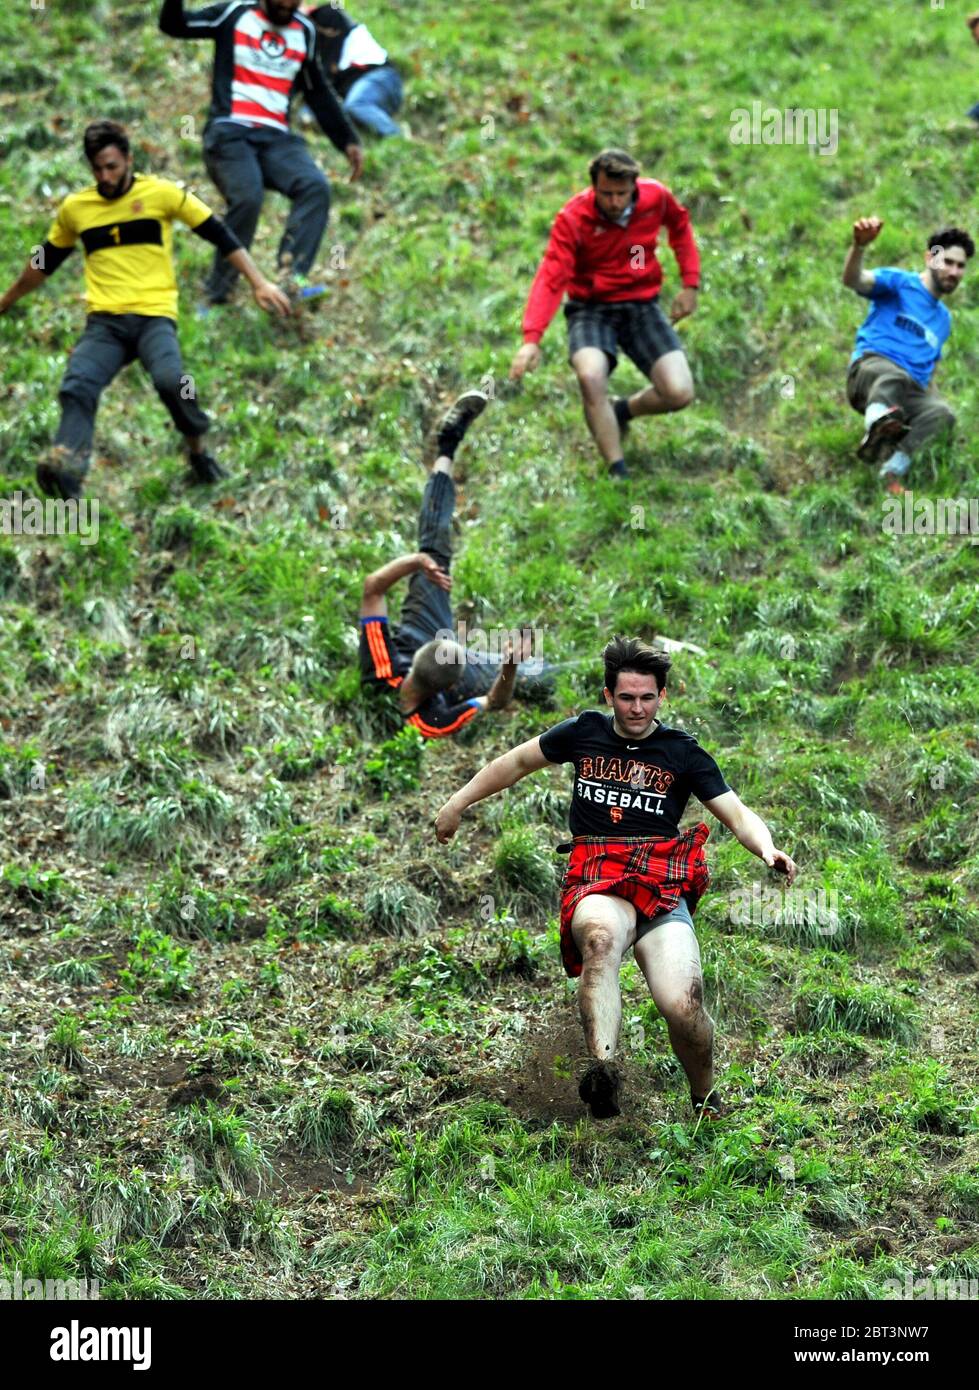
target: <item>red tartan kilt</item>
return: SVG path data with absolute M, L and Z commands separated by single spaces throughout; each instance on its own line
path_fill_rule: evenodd
M 571 930 L 571 921 L 578 903 L 585 897 L 595 893 L 613 894 L 632 903 L 640 914 L 650 917 L 675 907 L 680 897 L 685 895 L 691 912 L 710 884 L 710 876 L 703 847 L 710 833 L 708 826 L 701 822 L 671 839 L 626 838 L 612 839 L 575 838 L 563 884 L 560 919 L 562 960 L 567 974 L 574 977 L 582 973 L 582 959 Z

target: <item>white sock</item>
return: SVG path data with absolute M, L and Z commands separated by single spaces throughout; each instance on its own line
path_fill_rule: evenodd
M 881 467 L 879 474 L 881 478 L 890 476 L 897 477 L 904 477 L 908 472 L 911 466 L 911 457 L 900 450 L 896 450 Z
M 889 411 L 891 407 L 881 402 L 873 402 L 865 408 L 865 425 L 869 429 L 876 420 Z

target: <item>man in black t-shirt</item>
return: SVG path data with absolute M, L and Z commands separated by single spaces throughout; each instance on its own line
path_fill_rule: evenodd
M 403 719 L 427 739 L 454 735 L 482 711 L 503 709 L 515 694 L 545 697 L 550 690 L 552 665 L 541 661 L 522 661 L 532 644 L 532 633 L 516 630 L 496 658 L 453 640 L 453 615 L 448 596 L 451 586 L 451 528 L 456 496 L 452 472 L 454 456 L 471 422 L 486 408 L 487 396 L 476 389 L 462 394 L 443 418 L 437 436 L 438 456 L 426 485 L 419 520 L 419 551 L 395 559 L 366 578 L 361 596 L 359 656 L 361 683 L 396 697 Z M 387 617 L 387 592 L 399 579 L 412 575 L 398 626 L 392 630 Z
M 682 833 L 678 827 L 690 795 L 694 794 L 747 848 L 792 882 L 797 869 L 789 856 L 774 847 L 767 825 L 730 789 L 713 758 L 688 733 L 662 725 L 656 714 L 665 695 L 670 658 L 636 639 L 615 638 L 605 649 L 605 699 L 612 715 L 589 711 L 567 720 L 488 764 L 441 808 L 436 819 L 436 835 L 443 844 L 453 836 L 467 807 L 551 763 L 572 762 L 576 768 L 569 823 L 574 838 L 562 895 L 561 920 L 562 955 L 568 975 L 581 975 L 580 1014 L 592 1062 L 579 1085 L 579 1094 L 596 1119 L 618 1115 L 619 1076 L 613 1064 L 621 1019 L 619 972 L 624 953 L 632 946 L 657 1008 L 667 1021 L 671 1045 L 688 1078 L 695 1114 L 713 1119 L 724 1111 L 713 1085 L 713 1023 L 703 1004 L 703 978 L 691 914 L 710 881 L 703 846 L 710 832 L 703 822 Z

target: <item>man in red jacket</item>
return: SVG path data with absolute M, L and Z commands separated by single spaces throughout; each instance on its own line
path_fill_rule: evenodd
M 686 356 L 672 324 L 695 312 L 699 279 L 699 257 L 687 211 L 661 182 L 639 177 L 639 164 L 625 152 L 609 148 L 597 156 L 590 165 L 592 187 L 576 195 L 557 213 L 549 243 L 532 285 L 523 321 L 524 342 L 511 365 L 510 378 L 518 379 L 541 362 L 539 342 L 567 291 L 565 310 L 569 335 L 569 356 L 580 385 L 587 423 L 612 476 L 627 477 L 621 442 L 632 417 L 681 410 L 693 401 L 693 383 Z M 663 275 L 656 253 L 659 230 L 665 223 L 684 286 L 673 302 L 668 321 L 657 303 Z M 616 366 L 618 346 L 651 381 L 651 386 L 629 397 L 608 398 L 608 378 Z

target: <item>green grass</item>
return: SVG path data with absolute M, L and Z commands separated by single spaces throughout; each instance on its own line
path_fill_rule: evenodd
M 971 225 L 979 153 L 962 113 L 975 101 L 972 47 L 954 8 L 735 1 L 691 28 L 689 4 L 581 8 L 543 0 L 521 9 L 519 49 L 502 3 L 457 10 L 422 0 L 366 16 L 407 71 L 410 142 L 371 143 L 361 185 L 338 178 L 321 264 L 331 295 L 303 330 L 266 320 L 243 293 L 234 308 L 201 322 L 192 313 L 210 249 L 176 229 L 182 344 L 231 478 L 210 497 L 185 489 L 177 440 L 140 367 L 131 366 L 102 398 L 92 479 L 101 501 L 99 544 L 0 537 L 0 976 L 3 1137 L 0 1260 L 39 1277 L 100 1277 L 107 1298 L 883 1298 L 886 1280 L 973 1259 L 959 1235 L 979 1212 L 973 1054 L 979 914 L 979 631 L 974 548 L 948 538 L 885 536 L 874 474 L 852 456 L 861 423 L 844 401 L 843 371 L 863 308 L 838 282 L 851 220 L 874 211 L 886 222 L 867 264 L 915 265 L 939 221 Z M 715 881 L 696 916 L 729 1121 L 695 1129 L 665 1028 L 633 964 L 623 971 L 627 1113 L 602 1129 L 577 1110 L 574 990 L 558 962 L 556 923 L 567 770 L 541 774 L 469 813 L 451 846 L 434 844 L 433 813 L 485 761 L 600 698 L 599 648 L 615 630 L 688 639 L 708 654 L 678 656 L 665 717 L 694 732 L 800 865 L 799 887 L 835 893 L 839 931 L 789 919 L 736 920 L 731 905 L 768 877 L 724 829 L 714 826 L 707 851 Z M 700 308 L 681 328 L 698 390 L 692 409 L 633 427 L 627 495 L 601 478 L 567 365 L 560 317 L 544 340 L 544 366 L 517 388 L 505 382 L 527 290 L 555 210 L 585 182 L 587 160 L 604 144 L 625 144 L 690 207 L 704 262 Z M 188 182 L 221 211 L 200 155 L 210 52 L 166 40 L 136 1 L 0 11 L 6 47 L 0 250 L 6 284 L 44 236 L 57 200 L 87 177 L 78 152 L 81 122 L 102 113 L 132 124 L 139 163 Z M 427 746 L 359 688 L 354 625 L 363 574 L 414 545 L 425 433 L 451 396 L 475 383 L 494 398 L 467 442 L 452 591 L 482 628 L 531 621 L 563 670 L 553 711 L 522 704 Z M 1 322 L 0 493 L 31 488 L 34 463 L 57 427 L 57 382 L 82 321 L 80 256 Z M 915 466 L 914 489 L 935 497 L 976 495 L 972 268 L 952 307 L 957 322 L 938 381 L 958 413 L 958 436 Z M 731 144 L 730 112 L 752 102 L 839 110 L 839 152 Z M 270 195 L 253 253 L 271 271 L 284 207 Z M 337 176 L 335 152 L 313 134 L 313 154 Z M 637 390 L 642 378 L 623 360 L 615 389 Z M 678 287 L 667 247 L 665 299 Z

